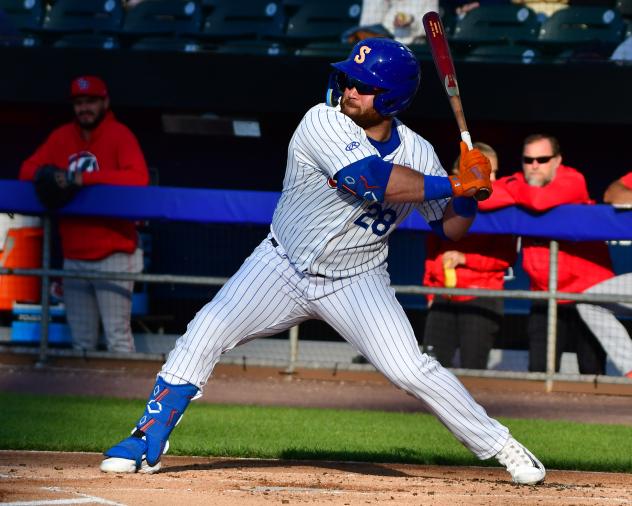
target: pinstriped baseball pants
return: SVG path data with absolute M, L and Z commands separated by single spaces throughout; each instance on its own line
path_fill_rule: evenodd
M 160 373 L 167 382 L 177 383 L 188 382 L 201 388 L 206 382 L 222 353 L 254 338 L 276 334 L 308 319 L 320 319 L 326 321 L 394 384 L 422 401 L 456 437 L 480 459 L 491 458 L 502 449 L 508 437 L 508 429 L 487 415 L 455 376 L 430 357 L 420 352 L 413 330 L 393 290 L 385 267 L 338 282 L 297 272 L 279 245 L 275 248 L 267 238 L 260 244 L 232 278 L 225 284 L 212 301 L 205 305 L 189 324 L 186 332 L 176 343 Z

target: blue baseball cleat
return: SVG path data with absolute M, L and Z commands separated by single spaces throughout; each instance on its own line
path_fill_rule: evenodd
M 181 419 L 184 411 L 190 402 L 198 394 L 198 388 L 192 384 L 172 385 L 166 382 L 159 376 L 146 405 L 144 413 L 137 423 L 131 435 L 103 453 L 107 458 L 101 464 L 100 468 L 102 472 L 131 473 L 139 472 L 148 473 L 154 473 L 161 468 L 160 458 L 169 448 L 168 440 L 171 432 Z

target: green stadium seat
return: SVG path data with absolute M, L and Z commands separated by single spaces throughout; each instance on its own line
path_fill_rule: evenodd
M 457 16 L 453 8 L 446 6 L 442 6 L 440 1 L 439 6 L 439 12 L 446 34 L 450 37 L 452 36 L 457 20 Z
M 294 53 L 298 56 L 326 57 L 332 61 L 345 59 L 353 46 L 351 44 L 343 42 L 316 42 L 312 43 L 309 43 L 302 47 L 296 49 Z
M 269 56 L 280 56 L 289 54 L 288 48 L 278 42 L 259 40 L 237 40 L 233 41 L 228 41 L 225 43 L 220 45 L 214 49 L 215 52 L 223 54 L 246 55 Z
M 201 46 L 197 41 L 184 38 L 168 37 L 149 37 L 145 38 L 141 38 L 133 43 L 130 48 L 137 51 L 171 52 L 197 52 L 201 50 Z
M 418 60 L 431 60 L 432 56 L 431 49 L 429 45 L 425 43 L 419 43 L 415 44 L 408 45 L 413 52 Z
M 538 40 L 538 46 L 548 53 L 558 53 L 562 51 L 574 50 L 581 52 L 593 52 L 605 57 L 609 56 L 615 47 L 623 40 L 626 27 L 623 19 L 618 11 L 601 7 L 587 6 L 569 7 L 556 12 L 542 24 Z
M 617 0 L 616 4 L 616 8 L 623 18 L 628 20 L 632 20 L 632 0 Z
M 515 44 L 532 41 L 537 39 L 540 26 L 536 13 L 531 9 L 523 5 L 506 4 L 508 5 L 483 5 L 470 11 L 456 22 L 452 36 L 452 41 L 459 46 L 470 45 L 476 46 L 483 44 Z
M 359 24 L 361 9 L 361 0 L 285 0 L 284 4 L 290 13 L 284 39 L 288 44 L 303 45 L 313 42 L 340 42 L 343 32 Z
M 223 41 L 233 39 L 277 39 L 283 36 L 285 27 L 285 11 L 280 0 L 273 1 L 269 0 L 241 0 L 237 2 L 233 0 L 214 0 L 214 7 L 209 15 L 205 18 L 200 36 L 207 40 Z
M 2 10 L 10 21 L 14 28 L 20 32 L 28 32 L 40 28 L 44 17 L 46 0 L 32 0 L 28 2 L 24 0 L 0 0 L 0 10 Z
M 543 58 L 540 51 L 532 46 L 522 45 L 486 45 L 477 47 L 464 57 L 465 61 L 481 63 L 507 63 L 528 64 L 541 62 Z
M 104 34 L 97 34 L 89 33 L 87 34 L 79 33 L 77 34 L 69 34 L 61 37 L 53 43 L 53 47 L 58 48 L 77 48 L 100 49 L 108 50 L 120 48 L 119 42 L 115 36 Z
M 57 0 L 47 13 L 43 22 L 43 31 L 50 33 L 75 33 L 88 32 L 92 33 L 105 32 L 109 33 L 116 32 L 121 26 L 124 14 L 124 10 L 121 0 Z
M 211 13 L 212 13 L 216 6 L 218 2 L 218 0 L 201 0 L 200 2 L 200 6 L 202 10 L 203 16 L 203 17 L 207 16 Z
M 0 46 L 23 46 L 27 47 L 40 45 L 40 40 L 34 33 L 40 29 L 44 17 L 45 7 L 45 0 L 32 0 L 28 2 L 24 0 L 0 0 L 0 9 L 3 13 L 3 17 L 2 21 L 4 33 L 0 33 Z
M 202 20 L 202 10 L 199 4 L 192 0 L 144 0 L 128 11 L 123 24 L 120 34 L 126 37 L 151 37 L 170 36 L 184 34 L 188 35 L 198 33 Z

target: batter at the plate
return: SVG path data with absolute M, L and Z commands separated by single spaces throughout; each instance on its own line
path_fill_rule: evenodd
M 544 480 L 545 471 L 541 463 L 509 434 L 509 429 L 488 416 L 454 375 L 428 356 L 420 352 L 414 332 L 391 287 L 386 265 L 388 236 L 416 208 L 439 236 L 457 240 L 467 232 L 477 211 L 476 191 L 489 187 L 490 162 L 476 149 L 470 151 L 462 144 L 459 176 L 448 177 L 430 144 L 394 117 L 412 103 L 420 82 L 419 66 L 413 54 L 405 45 L 383 37 L 359 42 L 345 61 L 334 63 L 326 103 L 314 106 L 302 119 L 290 142 L 282 194 L 273 217 L 270 233 L 211 301 L 198 312 L 162 367 L 144 412 L 130 436 L 108 450 L 100 469 L 107 472 L 157 471 L 170 434 L 189 403 L 201 391 L 222 353 L 254 338 L 276 334 L 309 319 L 325 320 L 393 383 L 424 402 L 455 437 L 481 459 L 496 457 L 508 470 L 516 483 L 533 484 Z

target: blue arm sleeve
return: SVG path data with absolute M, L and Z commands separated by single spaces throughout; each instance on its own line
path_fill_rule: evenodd
M 433 232 L 441 238 L 445 240 L 450 240 L 446 235 L 443 228 L 443 221 L 441 220 L 436 220 L 428 223 Z
M 477 214 L 478 206 L 477 201 L 472 197 L 457 197 L 452 200 L 453 208 L 456 214 L 462 217 L 467 218 L 475 216 Z
M 352 194 L 367 201 L 371 201 L 384 202 L 385 191 L 393 168 L 393 164 L 386 162 L 376 155 L 373 155 L 362 159 L 347 166 L 337 172 L 334 177 L 338 189 Z
M 449 178 L 445 176 L 440 176 L 424 175 L 424 200 L 427 201 L 452 197 L 453 191 Z

